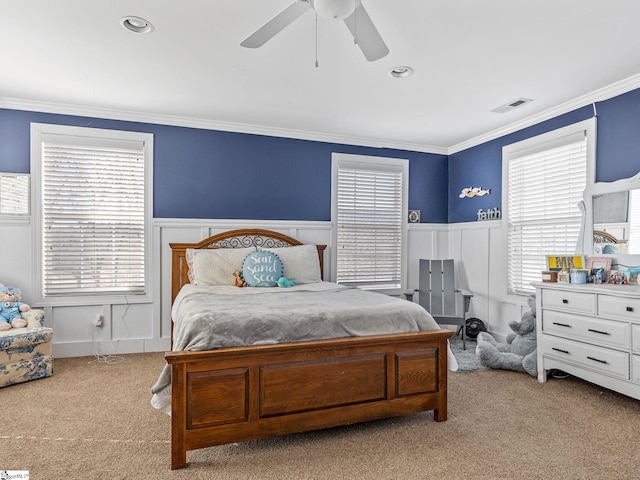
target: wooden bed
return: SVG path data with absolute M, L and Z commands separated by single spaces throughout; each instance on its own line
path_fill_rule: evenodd
M 258 345 L 202 351 L 167 352 L 166 359 L 171 366 L 171 469 L 177 469 L 187 466 L 187 451 L 217 445 L 325 428 L 431 410 L 435 421 L 445 421 L 447 417 L 447 341 L 453 332 L 447 330 L 299 342 L 273 345 Z M 275 232 L 258 229 L 241 229 L 218 234 L 195 244 L 172 244 L 172 302 L 183 285 L 189 282 L 185 253 L 187 248 L 235 248 L 255 245 L 263 248 L 302 245 L 297 239 Z M 322 269 L 324 246 L 318 246 L 319 261 Z

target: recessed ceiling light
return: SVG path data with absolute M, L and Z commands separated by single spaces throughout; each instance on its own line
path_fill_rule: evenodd
M 152 32 L 154 30 L 154 26 L 150 22 L 143 18 L 135 16 L 125 16 L 120 19 L 121 25 L 126 29 L 134 33 L 144 34 Z
M 389 71 L 389 75 L 394 78 L 404 78 L 410 76 L 414 73 L 414 71 L 411 67 L 405 66 L 399 66 L 394 68 Z

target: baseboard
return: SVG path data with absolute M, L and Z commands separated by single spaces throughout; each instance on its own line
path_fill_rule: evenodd
M 52 343 L 52 355 L 54 358 L 89 357 L 93 357 L 97 355 L 115 355 L 154 352 L 165 352 L 170 350 L 170 339 L 166 338 L 160 339 L 145 339 L 123 340 L 87 342 Z

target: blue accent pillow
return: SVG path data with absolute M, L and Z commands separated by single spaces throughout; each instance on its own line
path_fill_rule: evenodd
M 277 286 L 277 281 L 282 275 L 283 271 L 282 262 L 276 254 L 268 251 L 256 251 L 247 255 L 243 263 L 242 272 L 244 279 L 248 286 L 253 287 L 273 287 Z

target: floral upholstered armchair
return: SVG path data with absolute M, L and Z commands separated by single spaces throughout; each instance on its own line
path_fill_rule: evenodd
M 52 363 L 51 348 L 53 333 L 53 329 L 44 326 L 44 310 L 31 309 L 21 314 L 28 322 L 25 327 L 0 331 L 0 387 L 3 387 L 40 378 L 52 376 Z

